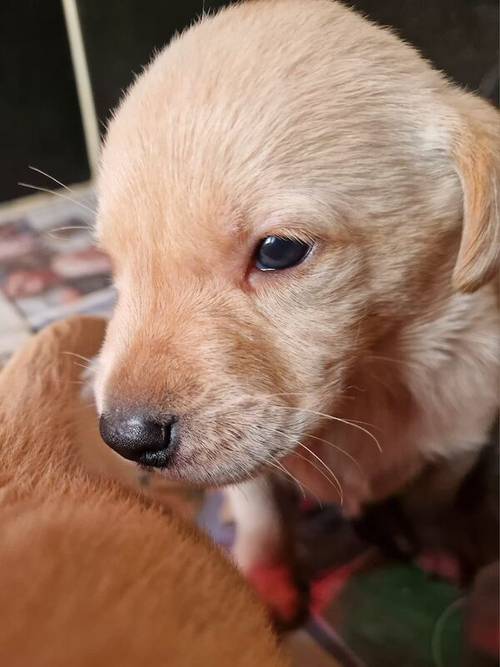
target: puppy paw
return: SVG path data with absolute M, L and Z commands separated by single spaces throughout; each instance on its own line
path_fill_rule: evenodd
M 308 596 L 306 587 L 300 584 L 289 567 L 282 563 L 260 563 L 252 567 L 245 575 L 250 584 L 269 610 L 275 629 L 280 632 L 294 628 L 301 624 L 306 619 L 308 612 Z

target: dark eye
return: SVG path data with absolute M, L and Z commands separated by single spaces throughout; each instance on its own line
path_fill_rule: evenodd
M 312 244 L 302 241 L 274 236 L 269 236 L 263 240 L 257 248 L 255 260 L 256 268 L 263 271 L 268 270 L 282 270 L 296 265 L 303 261 L 312 248 Z

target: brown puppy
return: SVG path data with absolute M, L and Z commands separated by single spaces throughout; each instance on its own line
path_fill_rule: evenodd
M 455 87 L 387 29 L 381 29 L 340 4 L 323 0 L 265 0 L 234 6 L 204 20 L 171 42 L 130 89 L 111 122 L 102 158 L 97 236 L 113 260 L 118 302 L 99 360 L 95 389 L 104 439 L 124 457 L 161 470 L 165 477 L 221 485 L 243 482 L 232 493 L 239 532 L 235 555 L 245 569 L 279 552 L 282 533 L 263 472 L 282 466 L 317 496 L 342 502 L 348 515 L 358 516 L 364 505 L 395 493 L 433 462 L 466 473 L 481 449 L 498 407 L 500 316 L 492 277 L 497 274 L 499 250 L 500 123 L 498 113 L 484 101 Z
M 240 576 L 205 538 L 188 525 L 112 483 L 89 477 L 79 463 L 74 423 L 81 408 L 76 381 L 79 369 L 71 355 L 94 355 L 102 339 L 103 325 L 100 321 L 81 318 L 51 327 L 32 341 L 0 374 L 0 534 L 0 597 L 2 605 L 0 640 L 0 664 L 10 667 L 106 667 L 222 665 L 283 665 L 262 609 L 246 587 Z

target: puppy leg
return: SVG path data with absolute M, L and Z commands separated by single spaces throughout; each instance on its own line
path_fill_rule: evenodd
M 271 563 L 281 561 L 283 556 L 283 540 L 284 534 L 280 512 L 276 504 L 271 480 L 263 476 L 227 488 L 226 493 L 231 509 L 231 513 L 236 525 L 236 539 L 233 549 L 233 556 L 240 569 L 247 574 L 257 563 Z
M 270 608 L 278 629 L 286 629 L 301 621 L 306 610 L 307 597 L 298 581 L 293 544 L 293 527 L 286 524 L 286 515 L 276 501 L 276 490 L 271 478 L 260 477 L 226 489 L 236 527 L 236 538 L 233 550 L 233 556 L 237 564 L 261 598 Z

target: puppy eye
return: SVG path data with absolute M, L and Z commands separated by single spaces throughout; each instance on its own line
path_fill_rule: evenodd
M 275 236 L 269 236 L 262 241 L 257 248 L 255 259 L 255 264 L 257 269 L 262 271 L 279 270 L 289 268 L 298 264 L 304 260 L 312 248 L 312 244 L 303 241 Z

